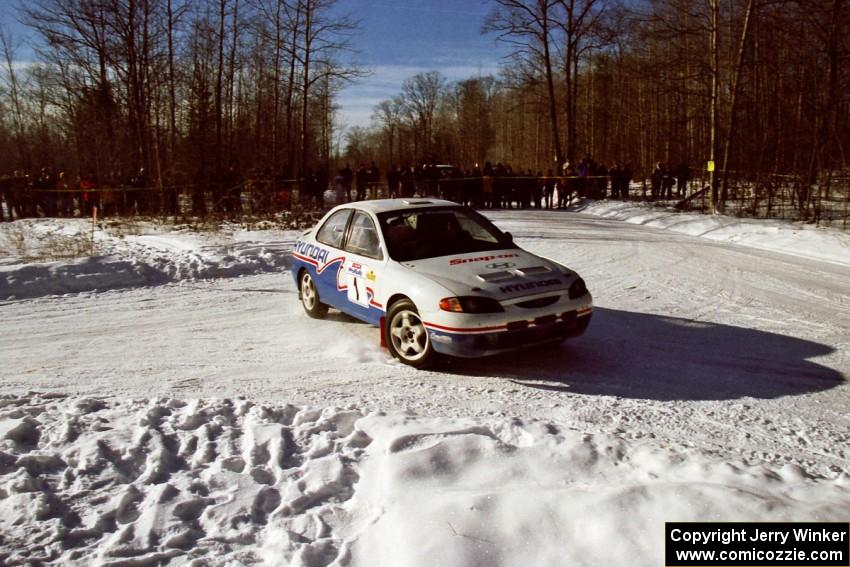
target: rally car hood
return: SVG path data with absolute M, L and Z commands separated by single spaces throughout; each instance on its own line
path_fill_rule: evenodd
M 538 294 L 546 292 L 566 290 L 575 279 L 575 273 L 570 271 L 555 263 L 516 248 L 441 257 L 405 262 L 402 265 L 439 283 L 457 296 L 482 293 L 499 300 Z

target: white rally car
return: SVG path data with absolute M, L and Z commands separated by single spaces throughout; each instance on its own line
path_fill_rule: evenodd
M 334 207 L 314 228 L 301 236 L 294 246 L 292 271 L 304 309 L 313 318 L 323 318 L 330 306 L 381 328 L 381 341 L 399 361 L 419 368 L 429 366 L 442 354 L 463 357 L 485 356 L 524 346 L 582 335 L 592 315 L 592 298 L 579 275 L 557 263 L 526 252 L 514 244 L 510 233 L 503 233 L 475 210 L 449 201 L 426 199 L 396 199 L 354 202 Z

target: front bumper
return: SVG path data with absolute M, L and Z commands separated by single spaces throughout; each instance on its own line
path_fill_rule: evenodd
M 531 323 L 524 321 L 513 324 L 509 323 L 506 328 L 491 332 L 458 332 L 444 328 L 436 328 L 427 325 L 431 343 L 436 351 L 451 356 L 466 358 L 482 357 L 552 341 L 558 341 L 580 336 L 586 331 L 592 316 L 592 308 L 589 307 L 557 315 L 543 317 Z

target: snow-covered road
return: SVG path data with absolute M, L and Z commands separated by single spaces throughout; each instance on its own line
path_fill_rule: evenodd
M 821 468 L 846 463 L 850 419 L 850 268 L 727 244 L 585 215 L 508 211 L 490 215 L 502 228 L 512 231 L 521 245 L 577 269 L 587 280 L 597 307 L 588 334 L 559 348 L 540 349 L 483 360 L 459 361 L 438 372 L 418 372 L 393 362 L 378 346 L 377 330 L 334 312 L 328 321 L 312 321 L 303 314 L 292 279 L 287 272 L 12 302 L 1 307 L 5 329 L 0 341 L 3 357 L 2 387 L 5 392 L 48 391 L 116 396 L 247 397 L 262 401 L 317 405 L 347 405 L 380 410 L 405 408 L 430 416 L 515 416 L 568 421 L 586 429 L 656 436 L 779 460 L 817 463 Z
M 253 403 L 307 407 L 349 407 L 362 413 L 410 410 L 422 419 L 443 419 L 441 427 L 461 431 L 483 423 L 505 441 L 501 428 L 517 417 L 520 429 L 535 429 L 536 420 L 593 436 L 600 446 L 618 442 L 682 454 L 696 447 L 707 462 L 800 471 L 800 480 L 815 474 L 847 485 L 850 459 L 850 266 L 729 244 L 588 215 L 538 211 L 502 211 L 488 214 L 503 229 L 511 231 L 521 246 L 575 268 L 586 279 L 597 306 L 587 335 L 567 344 L 480 360 L 457 361 L 436 372 L 416 371 L 396 363 L 378 346 L 378 330 L 334 312 L 324 321 L 311 320 L 303 314 L 291 276 L 285 271 L 65 296 L 6 301 L 0 307 L 0 392 L 17 396 L 31 391 L 111 399 L 110 403 L 136 399 L 245 398 Z M 361 557 L 363 565 L 393 564 L 390 556 L 365 547 L 370 538 L 392 537 L 392 529 L 384 527 L 363 538 L 345 557 Z M 392 443 L 389 424 L 376 417 L 360 428 L 382 443 Z M 377 495 L 374 477 L 363 485 L 365 495 Z M 280 250 L 295 234 L 287 233 L 273 246 Z M 403 514 L 405 508 L 397 503 L 386 514 Z M 650 558 L 658 551 L 654 544 L 639 557 Z M 612 559 L 628 553 L 629 547 L 616 549 Z M 836 517 L 828 514 L 800 513 L 808 517 Z M 349 423 L 343 435 L 354 434 Z

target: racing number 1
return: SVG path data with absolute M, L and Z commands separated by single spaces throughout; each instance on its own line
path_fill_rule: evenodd
M 349 273 L 348 276 L 348 299 L 354 303 L 364 306 L 368 306 L 368 294 L 365 288 L 364 282 L 361 278 Z

